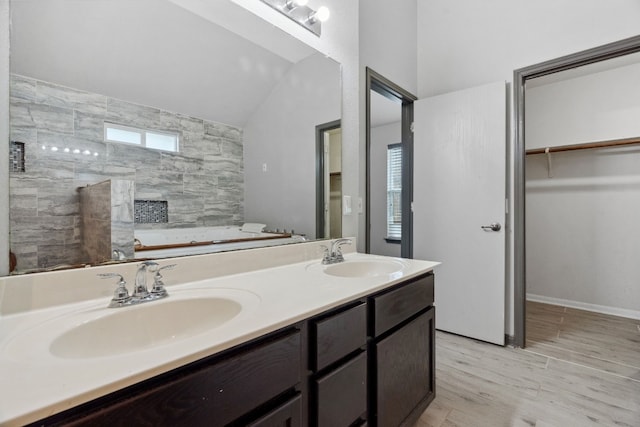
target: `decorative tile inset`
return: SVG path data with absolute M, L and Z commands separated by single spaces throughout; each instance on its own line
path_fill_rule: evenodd
M 16 141 L 11 141 L 10 143 L 9 162 L 10 160 L 9 171 L 12 172 L 25 172 L 25 143 Z
M 168 202 L 159 200 L 134 200 L 134 222 L 138 224 L 141 223 L 168 223 Z

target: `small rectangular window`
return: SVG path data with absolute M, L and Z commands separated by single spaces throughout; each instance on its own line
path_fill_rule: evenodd
M 402 182 L 402 144 L 393 144 L 388 146 L 387 157 L 387 239 L 392 240 L 400 240 L 402 232 L 402 213 L 401 204 Z
M 112 142 L 139 145 L 148 148 L 173 152 L 178 152 L 178 133 L 174 132 L 168 132 L 137 128 L 110 123 L 104 122 L 104 140 L 108 142 Z

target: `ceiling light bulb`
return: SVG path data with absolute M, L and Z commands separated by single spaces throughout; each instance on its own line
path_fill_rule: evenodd
M 325 6 L 321 6 L 317 11 L 315 14 L 315 18 L 320 21 L 324 22 L 328 20 L 330 16 L 330 10 Z
M 296 5 L 299 6 L 305 6 L 308 2 L 308 0 L 293 0 Z

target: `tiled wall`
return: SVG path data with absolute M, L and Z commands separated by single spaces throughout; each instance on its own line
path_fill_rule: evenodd
M 175 227 L 240 224 L 244 216 L 244 182 L 242 129 L 127 102 L 17 75 L 11 75 L 11 140 L 25 142 L 25 172 L 10 174 L 11 249 L 18 258 L 18 271 L 85 262 L 86 257 L 81 248 L 80 208 L 77 188 L 111 179 L 135 181 L 135 199 L 168 200 L 169 224 L 140 224 L 140 228 Z M 142 128 L 176 131 L 180 134 L 180 153 L 170 153 L 102 141 L 104 121 Z

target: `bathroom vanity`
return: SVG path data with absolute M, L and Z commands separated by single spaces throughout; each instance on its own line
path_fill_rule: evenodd
M 343 263 L 323 267 L 317 259 L 218 277 L 185 285 L 167 286 L 172 299 L 189 301 L 193 293 L 212 292 L 234 299 L 234 292 L 253 293 L 250 297 L 237 299 L 242 307 L 239 314 L 227 322 L 208 331 L 132 351 L 117 351 L 104 357 L 65 350 L 34 364 L 36 369 L 52 373 L 39 384 L 49 390 L 55 390 L 57 381 L 74 383 L 56 397 L 36 397 L 30 412 L 8 420 L 4 409 L 2 423 L 44 425 L 94 425 L 321 426 L 389 426 L 412 425 L 432 400 L 435 392 L 434 287 L 433 262 L 406 260 L 349 253 Z M 2 344 L 3 359 L 18 352 L 15 336 Z M 91 366 L 103 372 L 82 378 Z M 56 351 L 55 346 L 44 342 L 42 351 Z M 43 409 L 33 407 L 38 401 L 49 404 Z M 25 384 L 17 385 L 17 393 L 25 393 Z M 209 298 L 198 293 L 194 301 Z M 31 388 L 39 383 L 30 376 Z M 177 261 L 188 265 L 188 257 Z M 12 359 L 15 369 L 21 363 Z

